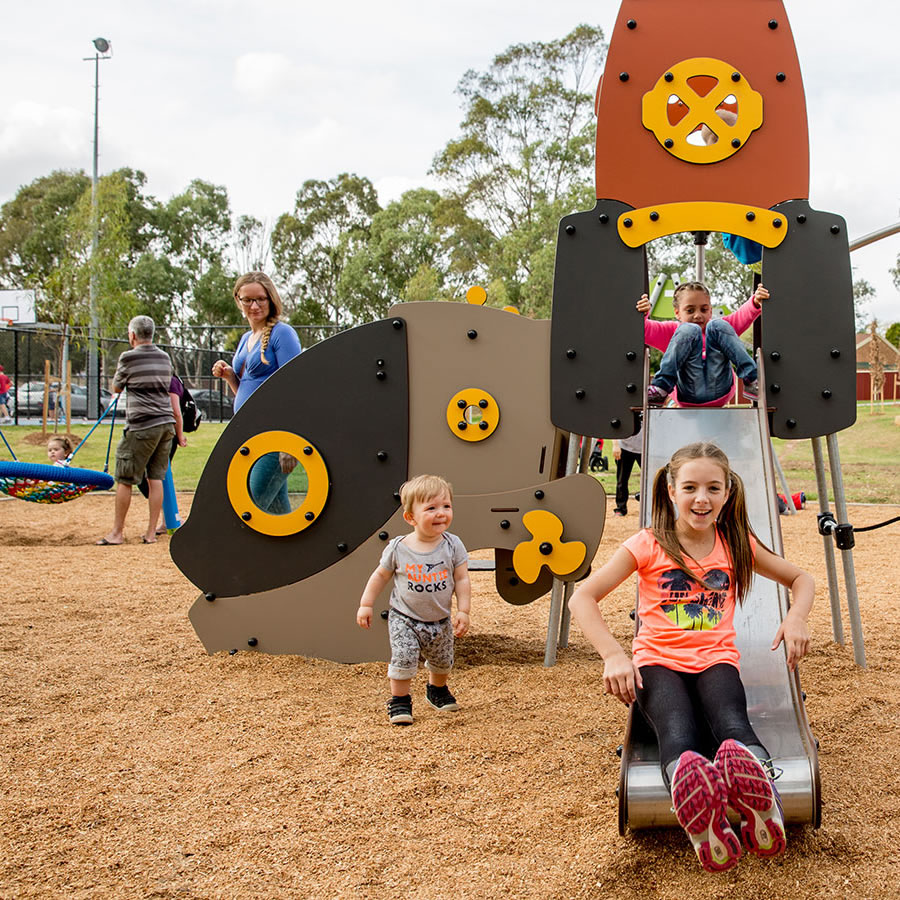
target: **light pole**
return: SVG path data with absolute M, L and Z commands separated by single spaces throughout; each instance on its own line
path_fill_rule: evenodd
M 92 267 L 90 279 L 90 308 L 89 341 L 87 372 L 87 412 L 89 419 L 99 418 L 100 410 L 98 339 L 99 325 L 97 307 L 97 277 L 95 269 L 95 257 L 98 251 L 99 237 L 98 192 L 98 145 L 99 79 L 99 63 L 101 59 L 108 59 L 111 55 L 111 42 L 104 38 L 99 37 L 92 40 L 96 53 L 84 60 L 95 62 L 93 161 L 91 207 L 92 241 L 91 257 Z

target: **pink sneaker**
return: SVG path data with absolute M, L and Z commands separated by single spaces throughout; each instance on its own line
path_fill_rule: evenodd
M 726 786 L 729 805 L 742 815 L 741 834 L 744 845 L 752 852 L 762 857 L 776 856 L 784 852 L 786 845 L 786 836 L 782 808 L 779 794 L 762 764 L 742 743 L 729 738 L 721 744 L 715 758 L 715 765 Z
M 728 822 L 726 811 L 727 790 L 715 765 L 695 751 L 686 751 L 679 758 L 672 780 L 672 797 L 676 817 L 687 833 L 702 867 L 706 870 L 715 872 L 727 870 L 736 864 L 741 855 L 740 841 Z

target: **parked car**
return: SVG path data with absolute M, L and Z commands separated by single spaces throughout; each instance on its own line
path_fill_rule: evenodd
M 219 421 L 231 419 L 234 413 L 233 404 L 233 398 L 230 394 L 214 389 L 199 389 L 190 391 L 198 408 L 203 414 L 204 419 L 208 421 Z
M 45 389 L 45 384 L 42 380 L 20 384 L 16 392 L 16 406 L 19 417 L 38 416 L 42 415 Z M 71 412 L 73 417 L 86 417 L 88 406 L 87 390 L 84 386 L 72 384 L 71 389 Z M 48 412 L 53 415 L 59 390 L 59 381 L 50 384 L 50 393 L 48 405 Z M 100 406 L 101 413 L 112 402 L 113 396 L 109 391 L 101 389 Z M 123 397 L 117 408 L 117 416 L 124 415 L 125 403 Z M 61 414 L 65 407 L 63 402 Z

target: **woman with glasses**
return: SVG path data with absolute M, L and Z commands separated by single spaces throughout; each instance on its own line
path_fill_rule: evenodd
M 250 326 L 250 331 L 242 336 L 231 365 L 220 359 L 214 363 L 211 374 L 225 380 L 235 395 L 234 408 L 235 413 L 256 389 L 274 372 L 302 351 L 295 329 L 280 321 L 282 301 L 271 279 L 263 272 L 250 272 L 239 277 L 234 286 L 233 294 L 238 307 Z M 291 512 L 286 479 L 298 461 L 287 453 L 269 453 L 259 459 L 251 470 L 249 482 L 250 493 L 259 508 L 274 514 L 285 514 Z

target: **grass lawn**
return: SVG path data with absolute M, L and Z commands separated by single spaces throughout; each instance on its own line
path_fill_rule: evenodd
M 872 414 L 868 403 L 859 405 L 857 421 L 853 427 L 839 434 L 838 442 L 847 502 L 900 504 L 900 425 L 895 424 L 895 417 L 900 416 L 900 405 L 886 406 L 883 414 Z M 188 491 L 195 489 L 207 459 L 226 424 L 204 422 L 196 432 L 188 435 L 188 446 L 178 450 L 173 467 L 176 489 Z M 785 441 L 775 438 L 774 445 L 792 491 L 805 491 L 809 500 L 817 499 L 816 482 L 810 440 Z M 2 432 L 21 461 L 46 462 L 45 442 L 41 440 L 39 426 L 5 426 Z M 101 424 L 75 458 L 75 464 L 86 468 L 103 469 L 109 437 L 109 427 Z M 609 459 L 611 472 L 596 475 L 611 498 L 615 492 L 615 465 L 611 452 L 612 442 L 605 443 L 605 454 Z M 640 471 L 636 466 L 630 482 L 630 493 L 638 492 L 640 483 Z M 110 468 L 114 469 L 115 447 L 121 435 L 121 427 L 117 424 L 112 446 Z M 86 425 L 74 425 L 71 432 L 82 438 L 90 428 Z M 0 447 L 0 458 L 9 459 L 6 447 Z

